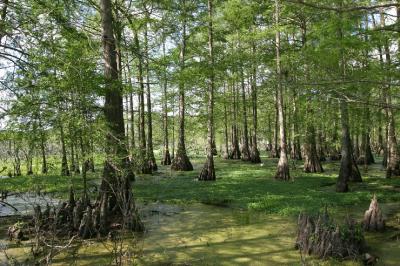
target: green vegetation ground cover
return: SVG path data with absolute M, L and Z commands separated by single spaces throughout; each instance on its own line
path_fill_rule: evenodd
M 196 178 L 204 159 L 198 158 L 192 160 L 196 169 L 192 172 L 173 172 L 167 167 L 160 166 L 159 172 L 153 175 L 138 175 L 134 184 L 134 194 L 139 202 L 151 202 L 155 201 L 179 204 L 202 203 L 219 206 L 247 209 L 282 215 L 297 215 L 300 211 L 315 212 L 327 207 L 334 212 L 357 206 L 365 208 L 368 206 L 370 199 L 374 193 L 378 196 L 380 202 L 389 202 L 400 201 L 400 179 L 386 179 L 379 163 L 369 167 L 367 171 L 360 166 L 364 182 L 351 184 L 349 193 L 335 193 L 335 183 L 337 178 L 338 162 L 330 162 L 324 163 L 325 173 L 319 174 L 311 174 L 303 173 L 300 161 L 296 162 L 296 169 L 292 163 L 292 175 L 294 179 L 289 182 L 278 181 L 273 178 L 277 160 L 263 157 L 263 164 L 253 164 L 237 161 L 217 159 L 216 168 L 218 178 L 217 182 L 197 182 Z M 0 190 L 7 190 L 13 192 L 40 192 L 55 193 L 60 197 L 67 197 L 71 182 L 75 190 L 79 192 L 82 188 L 82 181 L 81 176 L 63 177 L 54 173 L 47 175 L 20 176 L 1 180 Z M 89 185 L 99 184 L 102 164 L 98 163 L 96 172 L 88 174 Z

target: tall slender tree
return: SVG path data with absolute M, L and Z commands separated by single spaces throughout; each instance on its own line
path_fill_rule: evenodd
M 187 21 L 186 6 L 186 0 L 181 0 L 182 16 L 182 35 L 181 40 L 179 61 L 179 65 L 181 76 L 179 79 L 179 128 L 178 145 L 176 154 L 172 162 L 171 167 L 172 170 L 181 171 L 193 171 L 193 166 L 188 157 L 187 154 L 185 142 L 185 82 L 183 76 L 185 69 L 186 42 Z
M 100 209 L 99 214 L 99 231 L 103 233 L 108 233 L 112 217 L 121 217 L 121 221 L 125 228 L 136 230 L 143 230 L 143 226 L 136 210 L 132 189 L 130 176 L 133 175 L 130 165 L 128 163 L 128 153 L 125 143 L 122 94 L 122 87 L 118 77 L 115 41 L 113 29 L 113 23 L 112 4 L 111 0 L 101 0 L 102 42 L 103 50 L 105 88 L 105 93 L 104 114 L 107 128 L 106 143 L 106 157 L 97 205 Z
M 280 18 L 280 5 L 279 0 L 275 0 L 275 16 L 276 36 L 275 40 L 276 52 L 276 63 L 277 89 L 276 98 L 277 102 L 278 114 L 279 127 L 280 143 L 280 155 L 278 163 L 277 170 L 275 176 L 276 179 L 285 180 L 289 180 L 290 178 L 288 159 L 287 152 L 286 127 L 285 129 L 284 108 L 283 95 L 282 76 L 281 63 L 280 52 L 281 48 L 280 45 L 280 32 L 279 28 Z
M 212 181 L 216 179 L 215 171 L 214 166 L 213 152 L 214 144 L 213 140 L 214 124 L 214 78 L 214 58 L 213 35 L 213 4 L 212 0 L 208 0 L 208 38 L 209 58 L 209 62 L 210 72 L 208 88 L 208 132 L 207 139 L 208 143 L 207 150 L 207 157 L 206 162 L 198 178 L 199 180 L 206 181 Z

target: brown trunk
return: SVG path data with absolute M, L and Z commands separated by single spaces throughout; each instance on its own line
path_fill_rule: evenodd
M 228 124 L 227 109 L 226 98 L 227 100 L 226 89 L 226 83 L 224 83 L 224 89 L 223 93 L 224 99 L 223 103 L 224 107 L 224 133 L 225 147 L 225 151 L 224 158 L 227 159 L 229 158 L 229 141 L 228 134 L 229 136 L 228 129 Z
M 293 88 L 293 98 L 292 109 L 293 111 L 291 124 L 292 126 L 292 143 L 291 158 L 295 160 L 302 160 L 300 144 L 300 139 L 298 129 L 298 108 L 297 103 L 298 99 L 296 90 L 297 89 Z
M 348 109 L 347 102 L 341 98 L 340 103 L 340 107 L 342 127 L 342 132 L 341 155 L 341 164 L 336 189 L 337 192 L 348 192 L 348 184 L 347 186 L 348 181 L 358 182 L 362 181 L 360 173 L 354 159 L 352 149 L 349 127 Z
M 279 158 L 279 149 L 278 145 L 279 119 L 279 115 L 278 104 L 277 106 L 278 101 L 277 90 L 275 90 L 275 96 L 274 94 L 275 100 L 275 105 L 274 103 L 275 109 L 275 113 L 274 128 L 273 137 L 274 141 L 271 152 L 272 158 Z
M 79 154 L 77 146 L 75 146 L 75 152 L 76 150 L 75 154 L 76 158 L 75 156 L 75 171 L 74 171 L 76 174 L 80 174 L 80 163 L 79 163 L 80 161 Z M 77 145 L 76 143 L 75 145 Z
M 241 68 L 241 91 L 242 103 L 243 123 L 243 135 L 242 154 L 242 158 L 240 158 L 244 161 L 250 161 L 251 159 L 249 145 L 248 132 L 247 111 L 245 88 L 244 75 L 242 67 Z
M 65 142 L 64 130 L 61 120 L 59 125 L 60 129 L 61 151 L 62 153 L 61 172 L 61 175 L 64 176 L 69 176 L 70 174 L 70 173 L 68 165 L 66 149 Z
M 76 171 L 75 168 L 76 167 L 75 160 L 75 151 L 73 141 L 74 136 L 71 133 L 70 148 L 71 155 L 70 157 L 71 161 L 70 159 L 71 164 L 70 167 L 71 172 L 75 172 Z
M 148 40 L 147 23 L 145 27 L 144 38 L 144 47 L 145 59 L 146 83 L 146 92 L 147 100 L 146 98 L 147 104 L 147 147 L 146 154 L 148 166 L 152 171 L 156 171 L 157 170 L 157 166 L 154 154 L 153 147 L 152 121 L 151 95 L 150 82 L 149 58 L 148 45 Z M 146 11 L 146 16 L 148 16 L 147 12 Z
M 181 77 L 179 84 L 179 130 L 178 145 L 176 155 L 173 160 L 171 166 L 171 170 L 182 171 L 192 171 L 193 167 L 187 155 L 185 144 L 185 84 Z M 183 74 L 185 67 L 186 40 L 186 14 L 183 15 L 183 27 L 181 44 L 180 51 L 180 72 Z M 187 0 L 182 0 L 182 4 L 183 12 L 185 13 L 186 9 L 185 5 Z
M 14 176 L 21 176 L 21 162 L 19 154 L 19 146 L 17 145 L 15 139 L 13 143 L 14 149 Z
M 46 157 L 46 153 L 45 138 L 45 134 L 40 117 L 39 115 L 39 121 L 40 139 L 40 145 L 42 160 L 42 168 L 41 170 L 42 174 L 47 174 L 48 172 L 47 162 Z
M 386 178 L 390 178 L 394 176 L 400 176 L 400 155 L 397 144 L 395 122 L 395 118 L 392 107 L 391 90 L 390 84 L 383 87 L 383 94 L 385 98 L 385 105 L 387 121 L 387 159 Z M 389 73 L 391 71 L 391 67 L 390 44 L 387 38 L 384 42 L 384 47 L 385 57 L 386 69 Z M 380 12 L 381 22 L 381 26 L 384 27 L 385 25 L 385 16 L 382 9 Z M 390 83 L 390 77 L 388 81 Z
M 236 87 L 234 81 L 232 84 L 232 90 L 233 110 L 232 135 L 232 148 L 228 158 L 231 159 L 240 159 L 241 155 L 239 145 L 239 141 L 237 121 L 237 96 L 236 98 L 237 92 Z
M 131 145 L 131 149 L 136 149 L 135 132 L 135 120 L 134 116 L 133 99 L 133 94 L 132 91 L 129 95 L 129 99 L 130 115 L 130 128 L 131 134 L 130 132 Z M 132 84 L 131 87 L 132 89 Z M 130 78 L 129 79 L 130 81 Z
M 306 135 L 304 147 L 304 156 L 305 154 L 304 163 L 304 172 L 311 173 L 319 173 L 323 172 L 322 165 L 318 155 L 316 141 L 316 135 L 313 118 L 314 114 L 311 105 L 311 99 L 309 98 L 307 102 L 307 120 Z
M 101 0 L 101 12 L 103 35 L 103 39 L 104 73 L 106 85 L 104 112 L 107 129 L 106 142 L 106 160 L 105 162 L 99 197 L 96 204 L 96 209 L 92 212 L 99 212 L 98 217 L 93 217 L 96 221 L 92 222 L 98 227 L 97 230 L 103 234 L 108 233 L 110 227 L 110 223 L 114 220 L 122 224 L 125 228 L 135 230 L 143 230 L 143 226 L 137 213 L 133 196 L 131 184 L 129 178 L 132 173 L 131 167 L 128 164 L 128 152 L 124 143 L 124 127 L 123 112 L 122 91 L 118 76 L 115 41 L 113 31 L 113 26 L 112 7 L 111 0 Z M 91 215 L 89 211 L 86 215 Z
M 370 125 L 369 127 L 370 119 L 370 115 L 369 110 L 368 103 L 367 103 L 364 108 L 364 113 L 363 130 L 361 142 L 360 156 L 359 157 L 357 163 L 366 165 L 373 164 L 375 161 L 372 153 L 370 139 Z
M 340 109 L 342 130 L 341 153 L 341 164 L 338 178 L 336 188 L 337 192 L 348 192 L 348 181 L 362 182 L 361 175 L 355 162 L 352 149 L 352 145 L 350 135 L 349 122 L 348 105 L 345 99 L 340 99 Z M 346 65 L 344 55 L 344 48 L 340 46 L 340 58 L 339 60 L 340 74 L 343 81 L 345 80 L 345 67 Z M 342 26 L 340 23 L 338 30 L 338 37 L 342 42 L 343 38 Z M 342 15 L 340 12 L 340 19 L 342 19 Z
M 171 158 L 169 150 L 169 146 L 168 125 L 168 108 L 167 101 L 168 103 L 167 84 L 167 66 L 166 64 L 164 68 L 163 85 L 163 98 L 164 96 L 163 103 L 163 115 L 164 139 L 164 143 L 163 158 L 161 164 L 164 165 L 171 165 Z M 165 58 L 166 55 L 165 50 L 165 40 L 164 38 L 163 45 L 163 57 Z
M 210 72 L 208 94 L 208 133 L 207 140 L 208 142 L 206 163 L 200 173 L 198 179 L 202 181 L 214 181 L 216 178 L 213 158 L 214 152 L 213 153 L 214 145 L 213 135 L 214 119 L 214 65 L 213 42 L 213 6 L 212 0 L 208 0 L 208 32 L 209 44 L 208 42 L 209 50 L 209 54 Z
M 84 144 L 84 139 L 82 135 L 82 133 L 79 137 L 79 140 L 82 158 L 82 176 L 83 186 L 82 201 L 86 207 L 89 203 L 89 200 L 87 188 L 87 173 L 89 165 L 89 161 L 87 158 L 87 148 L 88 146 L 85 142 Z
M 135 132 L 135 122 L 134 115 L 133 98 L 133 94 L 132 89 L 133 91 L 133 86 L 131 77 L 131 73 L 129 57 L 127 55 L 126 64 L 126 69 L 125 73 L 126 75 L 126 79 L 128 83 L 130 91 L 129 94 L 129 100 L 127 96 L 127 104 L 128 106 L 128 99 L 129 101 L 129 108 L 127 107 L 127 116 L 130 118 L 129 123 L 130 134 L 128 142 L 128 143 L 130 143 L 129 147 L 131 151 L 136 149 Z M 125 36 L 123 39 L 126 47 L 127 45 L 128 47 Z
M 140 155 L 139 168 L 139 172 L 145 174 L 152 174 L 152 169 L 148 163 L 146 152 L 146 145 L 145 122 L 145 115 L 144 92 L 143 69 L 143 58 L 140 47 L 139 42 L 139 37 L 136 31 L 134 36 L 135 42 L 136 53 L 138 57 L 138 69 L 139 91 L 139 95 L 138 93 L 139 99 L 139 149 Z
M 257 84 L 256 80 L 257 78 L 256 65 L 254 62 L 253 65 L 251 83 L 251 89 L 252 103 L 253 125 L 253 134 L 252 143 L 251 158 L 251 162 L 254 163 L 261 163 L 260 154 L 258 149 L 257 140 L 257 130 L 258 122 L 257 101 Z M 253 42 L 252 49 L 252 53 L 255 58 L 256 52 L 256 46 Z
M 281 68 L 280 61 L 280 31 L 276 29 L 276 64 L 277 86 L 277 98 L 278 116 L 279 124 L 280 146 L 280 157 L 278 162 L 277 169 L 275 176 L 276 179 L 285 180 L 290 180 L 289 166 L 288 162 L 287 149 L 286 136 L 284 114 L 283 89 L 281 80 L 282 78 Z M 280 7 L 279 0 L 275 0 L 275 20 L 277 28 L 279 27 L 279 23 Z

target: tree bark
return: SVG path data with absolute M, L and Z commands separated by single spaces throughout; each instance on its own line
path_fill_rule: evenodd
M 350 135 L 348 109 L 348 105 L 345 99 L 341 98 L 340 101 L 340 109 L 342 130 L 341 153 L 341 164 L 338 178 L 336 186 L 336 192 L 348 192 L 348 181 L 362 182 L 361 175 L 355 162 Z M 345 61 L 343 47 L 340 47 L 340 58 L 339 60 L 340 74 L 343 81 L 345 78 Z M 342 42 L 343 38 L 342 26 L 340 23 L 338 30 L 338 37 Z M 339 14 L 341 19 L 342 15 L 343 14 Z
M 291 158 L 295 160 L 302 160 L 300 144 L 300 140 L 298 127 L 299 129 L 298 122 L 299 124 L 298 117 L 298 108 L 297 103 L 298 99 L 296 90 L 297 89 L 293 88 L 293 96 L 292 111 L 293 109 L 292 121 L 291 126 L 292 124 L 292 141 Z
M 313 118 L 314 114 L 311 105 L 311 101 L 310 97 L 307 101 L 307 108 L 306 135 L 304 147 L 304 156 L 305 154 L 304 163 L 304 172 L 309 173 L 319 173 L 323 172 L 322 165 L 318 155 L 316 141 L 316 135 Z
M 395 118 L 392 107 L 391 89 L 390 85 L 383 86 L 383 94 L 385 98 L 385 105 L 387 120 L 387 157 L 386 178 L 390 178 L 394 176 L 400 176 L 400 153 L 397 144 L 396 132 L 395 123 Z M 385 61 L 387 70 L 390 72 L 391 66 L 390 45 L 386 39 L 384 43 Z M 385 16 L 382 9 L 380 13 L 381 21 L 381 26 L 384 27 L 385 25 Z
M 187 155 L 185 143 L 185 85 L 182 75 L 179 81 L 179 130 L 178 145 L 176 155 L 173 160 L 171 165 L 171 169 L 177 171 L 192 171 L 193 167 Z M 182 0 L 183 16 L 183 24 L 182 37 L 180 51 L 180 73 L 183 74 L 185 69 L 185 64 L 186 42 L 186 6 L 186 0 Z
M 237 99 L 236 95 L 237 95 L 236 85 L 234 81 L 232 84 L 231 96 L 232 94 L 233 109 L 232 134 L 232 148 L 229 157 L 229 159 L 239 159 L 241 158 L 241 154 L 239 146 L 239 141 L 237 121 L 237 111 L 238 107 L 237 103 Z
M 42 174 L 47 174 L 48 172 L 47 162 L 46 157 L 46 153 L 45 138 L 45 134 L 44 130 L 42 126 L 41 119 L 39 119 L 40 140 L 40 145 L 42 160 L 42 166 L 41 170 Z
M 249 146 L 248 129 L 247 114 L 247 108 L 246 99 L 245 86 L 243 68 L 241 65 L 241 93 L 242 103 L 243 123 L 243 135 L 242 154 L 242 158 L 240 158 L 244 161 L 251 161 L 250 151 Z
M 364 105 L 364 114 L 363 129 L 361 143 L 360 155 L 357 162 L 359 164 L 369 165 L 374 163 L 375 161 L 373 156 L 371 147 L 370 134 L 371 130 L 369 125 L 370 121 L 370 113 L 368 103 Z
M 278 116 L 279 124 L 280 146 L 280 157 L 278 162 L 277 169 L 275 176 L 276 179 L 285 180 L 285 181 L 290 180 L 289 166 L 288 161 L 287 151 L 286 134 L 284 116 L 283 88 L 281 78 L 282 78 L 280 58 L 280 32 L 277 28 L 276 33 L 276 64 L 277 86 L 277 100 Z M 279 27 L 279 23 L 280 7 L 279 0 L 275 0 L 275 19 L 276 27 Z
M 204 181 L 214 181 L 216 178 L 213 158 L 214 152 L 213 153 L 214 147 L 213 130 L 214 124 L 214 63 L 213 37 L 213 4 L 212 0 L 208 0 L 208 32 L 209 44 L 208 42 L 209 50 L 210 74 L 209 80 L 208 97 L 208 134 L 207 139 L 208 143 L 207 152 L 207 157 L 206 162 L 198 178 L 199 180 Z
M 261 163 L 260 153 L 259 152 L 257 142 L 258 117 L 257 102 L 257 75 L 256 64 L 253 62 L 252 72 L 251 85 L 252 106 L 253 122 L 253 136 L 252 143 L 251 158 L 251 162 L 254 163 Z M 252 53 L 255 61 L 256 51 L 256 47 L 255 43 L 253 43 L 252 48 Z
M 59 125 L 60 129 L 61 151 L 62 153 L 61 172 L 61 175 L 64 176 L 69 176 L 70 174 L 69 168 L 68 165 L 66 149 L 65 140 L 64 130 L 61 120 Z
M 163 113 L 164 141 L 164 145 L 163 158 L 161 164 L 164 165 L 171 165 L 171 158 L 169 150 L 169 145 L 168 124 L 168 107 L 167 103 L 168 103 L 167 82 L 167 66 L 166 64 L 164 68 L 163 85 L 163 98 L 164 96 L 163 103 Z M 163 45 L 163 57 L 165 58 L 166 55 L 165 50 L 165 40 L 164 38 Z
M 224 92 L 223 90 L 224 99 L 223 103 L 224 107 L 224 137 L 225 147 L 224 158 L 227 159 L 229 158 L 229 141 L 228 134 L 229 136 L 228 129 L 228 122 L 227 107 L 226 100 L 228 96 L 226 94 L 226 83 L 224 83 Z
M 147 100 L 146 98 L 147 104 L 147 146 L 146 155 L 149 166 L 148 166 L 152 171 L 156 171 L 157 170 L 157 166 L 154 154 L 153 148 L 153 144 L 152 121 L 152 116 L 151 97 L 150 80 L 149 59 L 148 42 L 148 38 L 147 23 L 145 27 L 144 38 L 145 65 L 146 77 L 146 92 Z M 146 12 L 146 16 L 148 16 L 147 11 Z
M 114 220 L 119 221 L 125 228 L 139 231 L 143 230 L 143 225 L 140 220 L 136 209 L 129 176 L 133 175 L 131 167 L 128 164 L 128 152 L 124 143 L 124 124 L 123 113 L 122 88 L 118 76 L 115 41 L 113 30 L 113 24 L 112 5 L 111 0 L 101 0 L 102 36 L 104 67 L 104 73 L 106 85 L 104 111 L 107 130 L 106 141 L 106 160 L 104 164 L 104 168 L 99 197 L 97 201 L 96 207 L 99 213 L 98 229 L 100 233 L 108 233 L 110 227 L 110 223 Z
M 139 33 L 135 32 L 134 38 L 137 57 L 138 57 L 138 69 L 139 91 L 138 95 L 139 99 L 139 133 L 140 131 L 139 137 L 140 141 L 139 142 L 139 154 L 140 152 L 139 172 L 145 174 L 152 174 L 152 169 L 149 164 L 147 158 L 146 142 L 145 123 L 144 91 L 143 70 L 143 58 L 140 47 L 138 34 Z

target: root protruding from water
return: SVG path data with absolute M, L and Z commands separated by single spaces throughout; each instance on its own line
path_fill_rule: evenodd
M 368 210 L 365 212 L 364 217 L 362 224 L 365 231 L 383 231 L 385 228 L 385 223 L 380 207 L 379 207 L 376 195 L 374 195 L 372 199 Z
M 298 222 L 298 229 L 295 247 L 300 250 L 301 253 L 307 255 L 313 255 L 319 258 L 324 259 L 331 257 L 341 259 L 351 258 L 352 259 L 358 258 L 363 252 L 365 248 L 365 244 L 361 226 L 357 224 L 354 220 L 346 219 L 345 224 L 340 226 L 335 223 L 328 215 L 327 210 L 325 213 L 315 217 L 307 215 L 303 213 L 299 215 Z

